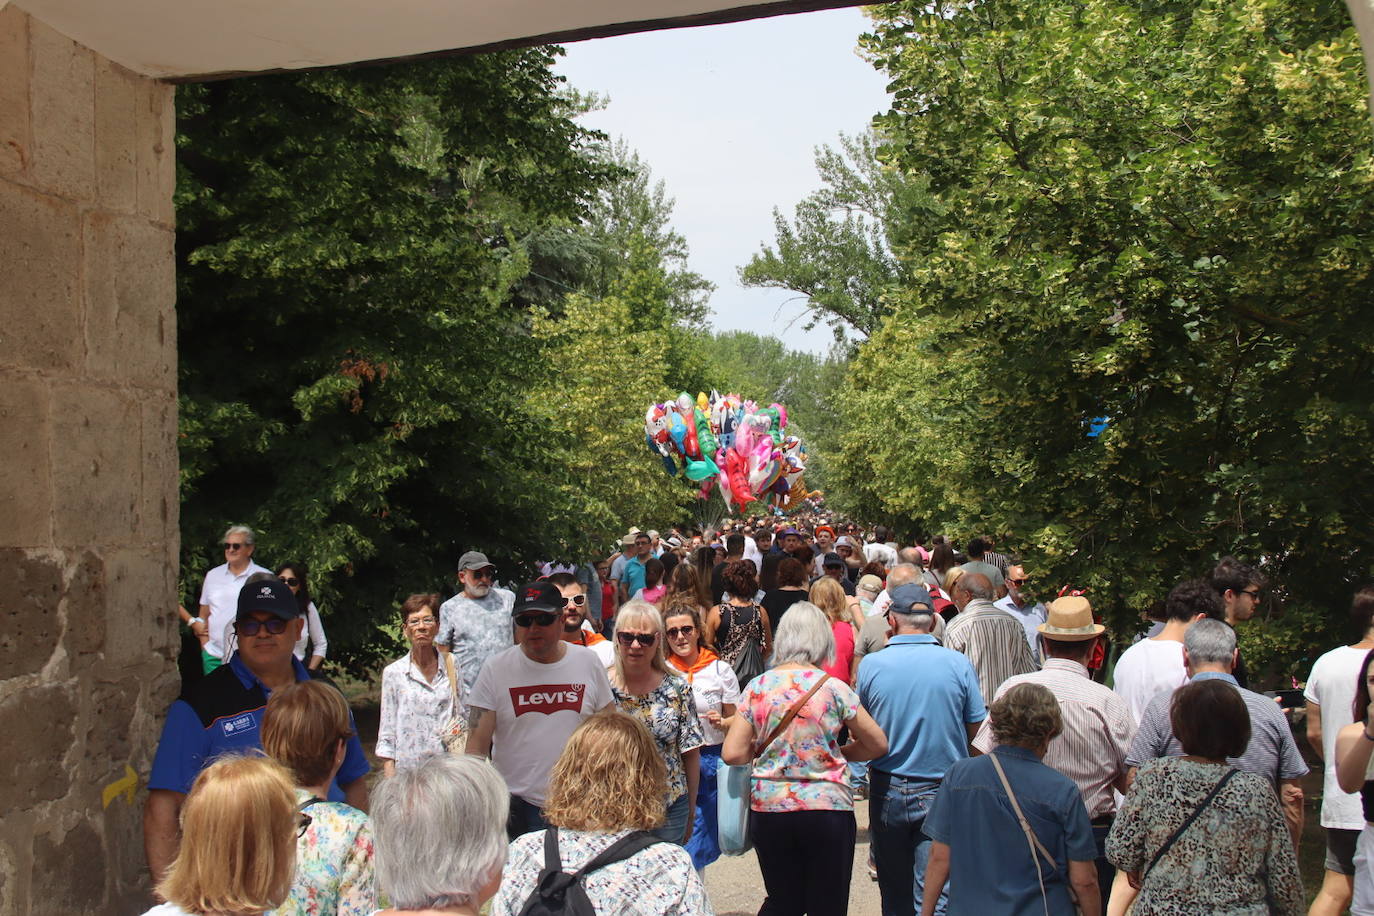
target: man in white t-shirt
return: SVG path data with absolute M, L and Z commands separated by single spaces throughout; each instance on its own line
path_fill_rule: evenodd
M 564 597 L 557 586 L 545 580 L 524 585 L 517 593 L 512 613 L 519 643 L 487 659 L 468 698 L 471 724 L 467 753 L 490 757 L 512 793 L 508 831 L 510 838 L 547 827 L 542 815 L 550 772 L 567 741 L 582 720 L 614 703 L 605 668 L 592 650 L 562 640 Z
M 1183 652 L 1183 642 L 1187 629 L 1195 622 L 1204 618 L 1223 619 L 1223 607 L 1220 599 L 1209 583 L 1201 580 L 1190 580 L 1175 586 L 1166 599 L 1164 628 L 1156 636 L 1138 641 L 1123 652 L 1116 664 L 1113 675 L 1114 689 L 1127 705 L 1137 726 L 1150 702 L 1160 694 L 1170 693 L 1188 681 Z
M 1307 735 L 1309 744 L 1320 756 L 1324 764 L 1324 778 L 1320 822 L 1326 833 L 1327 847 L 1323 884 L 1312 904 L 1308 916 L 1338 916 L 1350 905 L 1353 893 L 1354 855 L 1356 841 L 1365 824 L 1360 794 L 1343 792 L 1337 784 L 1335 746 L 1337 734 L 1341 728 L 1352 723 L 1354 698 L 1364 659 L 1374 647 L 1374 587 L 1367 586 L 1356 592 L 1351 609 L 1351 619 L 1363 628 L 1363 640 L 1353 645 L 1337 647 L 1317 658 L 1305 687 Z
M 193 618 L 182 611 L 191 630 L 202 642 L 202 669 L 206 675 L 222 664 L 229 632 L 236 618 L 238 596 L 248 577 L 258 572 L 271 573 L 251 560 L 255 546 L 254 532 L 248 526 L 235 525 L 226 530 L 223 537 L 223 546 L 226 562 L 207 571 L 199 599 L 199 615 Z

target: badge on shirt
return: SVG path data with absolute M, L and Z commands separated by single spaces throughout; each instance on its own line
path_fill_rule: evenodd
M 251 714 L 244 714 L 231 719 L 226 720 L 221 723 L 221 727 L 223 734 L 227 737 L 231 737 L 252 729 L 256 727 L 254 719 Z
M 514 713 L 517 717 L 527 713 L 553 714 L 559 711 L 580 712 L 586 688 L 586 684 L 552 684 L 550 685 L 537 685 L 509 688 Z

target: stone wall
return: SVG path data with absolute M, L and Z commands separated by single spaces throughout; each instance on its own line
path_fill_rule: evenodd
M 10 5 L 0 9 L 0 455 L 0 813 L 0 914 L 140 913 L 149 900 L 140 838 L 143 790 L 164 709 L 175 692 L 177 505 L 173 220 L 173 89 L 111 63 Z

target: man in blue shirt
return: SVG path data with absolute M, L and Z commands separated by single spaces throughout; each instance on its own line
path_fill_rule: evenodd
M 645 587 L 646 578 L 645 573 L 645 565 L 651 557 L 651 546 L 652 540 L 646 532 L 638 532 L 634 537 L 635 556 L 628 560 L 625 564 L 622 583 L 622 601 L 628 601 L 641 589 Z
M 158 883 L 175 857 L 178 844 L 178 818 L 181 805 L 200 771 L 220 754 L 261 749 L 261 722 L 270 690 L 295 682 L 309 680 L 311 676 L 292 652 L 304 626 L 295 597 L 282 581 L 271 577 L 246 583 L 239 593 L 233 629 L 239 646 L 228 662 L 188 689 L 170 707 L 153 764 L 143 822 L 145 852 L 154 883 Z M 329 797 L 365 811 L 369 800 L 365 779 L 369 767 L 355 729 Z
M 884 649 L 865 656 L 859 667 L 857 687 L 862 703 L 888 736 L 888 753 L 870 762 L 870 829 L 884 916 L 913 916 L 921 902 L 931 840 L 923 831 L 924 819 L 948 767 L 969 754 L 969 743 L 987 715 L 977 677 L 966 655 L 941 647 L 930 633 L 934 620 L 933 603 L 926 587 L 904 584 L 892 590 L 886 616 L 894 634 Z M 942 893 L 937 913 L 944 913 L 945 897 Z

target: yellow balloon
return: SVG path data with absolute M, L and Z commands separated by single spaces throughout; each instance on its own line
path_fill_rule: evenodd
M 709 400 L 706 394 L 700 391 L 697 398 L 697 406 L 705 412 L 709 412 L 710 406 Z

